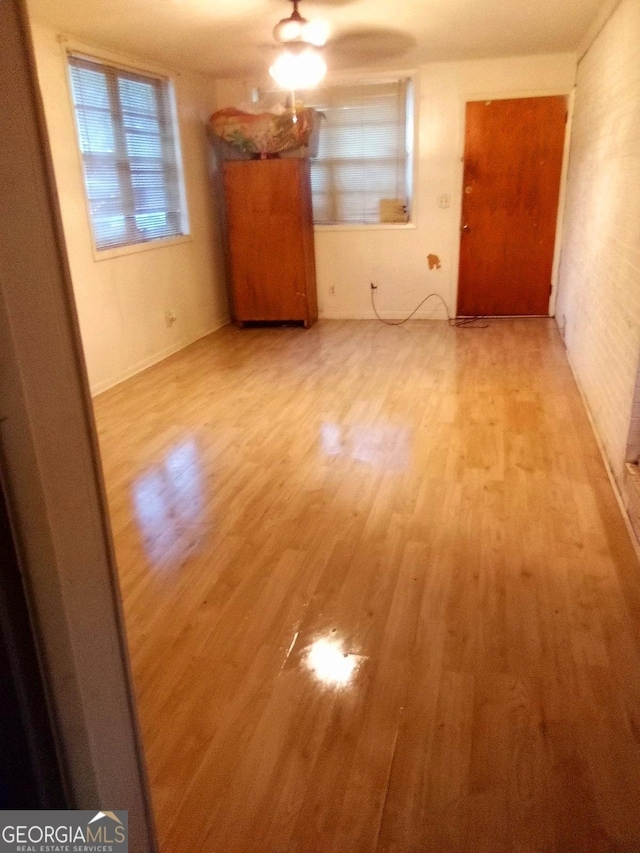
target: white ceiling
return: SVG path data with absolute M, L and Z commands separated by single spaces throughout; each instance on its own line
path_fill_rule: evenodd
M 302 0 L 300 10 L 309 19 L 321 17 L 328 21 L 332 30 L 326 56 L 333 69 L 381 67 L 408 68 L 423 62 L 575 51 L 607 0 L 406 0 L 403 4 L 393 0 Z M 32 19 L 92 44 L 156 61 L 177 69 L 190 69 L 222 77 L 262 75 L 270 63 L 273 50 L 272 28 L 278 20 L 291 14 L 289 0 L 29 0 Z

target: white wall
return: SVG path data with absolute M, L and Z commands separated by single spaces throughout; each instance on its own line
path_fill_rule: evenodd
M 20 567 L 27 586 L 32 627 L 45 682 L 65 791 L 77 809 L 91 809 L 95 803 L 117 803 L 130 812 L 130 850 L 145 853 L 157 850 L 126 649 L 126 642 L 97 444 L 89 413 L 74 311 L 68 310 L 71 291 L 55 209 L 50 193 L 52 183 L 43 123 L 39 114 L 36 76 L 23 27 L 21 2 L 0 2 L 0 114 L 1 118 L 0 173 L 0 404 L 2 415 L 2 480 L 10 499 L 11 525 L 20 546 Z
M 222 251 L 211 196 L 208 172 L 208 151 L 204 123 L 215 107 L 215 85 L 210 78 L 191 73 L 178 74 L 175 84 L 190 225 L 191 240 L 173 245 L 146 247 L 143 251 L 95 261 L 93 250 L 63 52 L 56 33 L 34 25 L 33 38 L 72 277 L 90 383 L 93 393 L 104 390 L 213 330 L 229 320 L 223 274 Z M 177 322 L 167 329 L 165 312 L 176 311 Z M 125 60 L 135 66 L 135 58 Z
M 563 333 L 574 372 L 584 394 L 613 471 L 619 482 L 622 476 L 640 351 L 640 1 L 624 0 L 579 64 L 577 83 L 558 300 L 556 314 L 558 325 Z
M 370 300 L 370 281 L 378 284 L 376 303 L 381 315 L 391 318 L 406 316 L 431 290 L 440 293 L 454 315 L 456 310 L 464 137 L 464 109 L 466 100 L 571 93 L 575 81 L 576 57 L 568 54 L 423 65 L 416 74 L 417 132 L 414 222 L 410 226 L 316 227 L 315 236 L 320 316 L 330 318 L 373 318 Z M 218 84 L 218 102 L 221 107 L 235 105 L 248 99 L 249 90 L 261 81 L 240 81 L 220 80 Z M 444 317 L 442 306 L 431 299 L 415 317 Z M 441 261 L 441 270 L 428 270 L 427 254 L 437 254 Z M 437 201 L 442 194 L 451 196 L 451 208 L 441 210 Z

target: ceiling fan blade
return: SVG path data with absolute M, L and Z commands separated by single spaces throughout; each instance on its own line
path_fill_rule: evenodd
M 368 64 L 374 61 L 389 59 L 398 59 L 406 55 L 418 45 L 416 39 L 408 33 L 388 28 L 375 29 L 362 27 L 349 30 L 337 34 L 329 40 L 326 47 L 328 60 L 339 60 L 342 66 L 346 63 L 355 66 Z

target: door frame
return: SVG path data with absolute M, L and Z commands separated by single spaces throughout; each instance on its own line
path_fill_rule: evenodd
M 42 668 L 57 751 L 62 765 L 70 807 L 85 809 L 128 809 L 131 853 L 155 853 L 157 846 L 129 664 L 126 638 L 98 446 L 46 129 L 38 85 L 25 0 L 0 0 L 0 29 L 4 35 L 0 63 L 0 233 L 0 445 L 9 514 L 27 594 L 32 630 Z
M 568 115 L 566 124 L 555 239 L 552 273 L 552 288 L 549 301 L 548 317 L 555 316 L 564 220 L 567 181 L 570 153 L 570 146 L 575 96 L 575 85 L 571 89 L 563 88 L 509 91 L 466 93 L 461 97 L 459 105 L 459 117 L 460 137 L 458 141 L 459 159 L 458 174 L 456 180 L 456 197 L 457 213 L 456 218 L 457 226 L 455 243 L 452 254 L 452 261 L 454 272 L 454 303 L 457 311 L 459 290 L 460 244 L 462 223 L 462 199 L 464 187 L 464 156 L 466 132 L 466 103 L 487 100 L 500 100 L 563 96 L 567 97 L 567 109 Z

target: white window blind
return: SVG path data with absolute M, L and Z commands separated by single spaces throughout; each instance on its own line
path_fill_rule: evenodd
M 311 172 L 314 218 L 315 223 L 377 223 L 385 220 L 384 210 L 393 207 L 396 201 L 402 207 L 408 204 L 409 135 L 407 131 L 407 79 L 389 82 L 323 87 L 304 93 L 304 103 L 323 112 L 327 118 L 321 120 L 318 155 L 311 163 Z
M 168 80 L 114 67 L 86 57 L 72 54 L 68 57 L 79 144 L 83 162 L 85 186 L 96 249 L 107 249 L 187 234 L 186 213 L 183 209 L 181 181 Z

